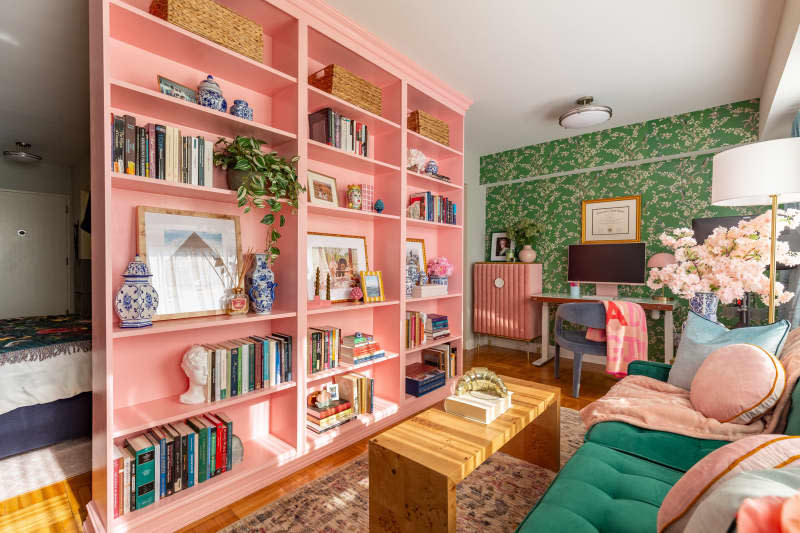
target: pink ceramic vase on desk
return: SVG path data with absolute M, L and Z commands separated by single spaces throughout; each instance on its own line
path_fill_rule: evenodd
M 518 254 L 520 262 L 533 263 L 536 258 L 537 254 L 528 243 L 522 247 L 524 248 Z

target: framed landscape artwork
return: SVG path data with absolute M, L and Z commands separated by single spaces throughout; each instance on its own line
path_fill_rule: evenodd
M 360 279 L 364 302 L 369 303 L 383 301 L 385 300 L 384 291 L 382 280 L 382 275 L 381 271 L 360 271 Z
M 174 97 L 193 103 L 197 104 L 197 95 L 196 91 L 164 77 L 159 75 L 157 78 L 160 92 L 165 95 Z
M 641 195 L 591 200 L 582 202 L 582 244 L 603 243 L 621 243 L 636 242 L 640 241 L 641 215 Z
M 351 301 L 350 293 L 355 283 L 355 278 L 359 272 L 369 270 L 367 252 L 366 237 L 318 233 L 309 232 L 307 242 L 307 279 L 308 295 L 313 299 L 316 268 L 320 268 L 320 280 L 322 285 L 326 279 L 326 275 L 330 274 L 331 284 L 331 301 L 338 302 Z
M 241 237 L 239 217 L 235 216 L 142 206 L 137 209 L 138 227 L 137 249 L 140 256 L 149 266 L 153 274 L 152 283 L 159 295 L 159 303 L 155 320 L 219 314 L 224 313 L 225 303 L 229 288 L 233 286 L 241 250 Z
M 337 188 L 335 178 L 324 175 L 308 170 L 308 196 L 310 204 L 319 205 L 323 205 L 331 207 L 339 207 Z

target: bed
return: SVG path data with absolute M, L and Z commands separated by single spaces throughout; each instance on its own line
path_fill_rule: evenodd
M 72 315 L 52 315 L 4 319 L 0 319 L 0 458 L 90 434 L 91 424 L 91 320 Z

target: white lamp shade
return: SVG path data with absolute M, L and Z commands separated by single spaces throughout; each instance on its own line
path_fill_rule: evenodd
M 786 138 L 750 144 L 730 149 L 713 156 L 712 193 L 712 205 L 724 206 L 771 205 L 771 195 L 777 195 L 779 203 L 800 201 L 800 138 Z

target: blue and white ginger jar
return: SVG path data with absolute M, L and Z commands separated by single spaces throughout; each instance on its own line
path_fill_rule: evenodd
M 217 82 L 213 78 L 210 74 L 207 78 L 198 85 L 198 103 L 203 106 L 222 112 L 226 112 L 227 108 L 227 102 L 223 97 L 221 89 Z
M 432 174 L 438 174 L 439 169 L 438 164 L 435 160 L 429 160 L 426 165 L 425 168 L 425 173 Z
M 267 254 L 255 254 L 255 258 L 253 268 L 245 275 L 246 289 L 247 293 L 250 299 L 251 309 L 257 314 L 270 314 L 275 298 L 275 289 L 278 284 L 274 282 L 275 277 L 267 262 Z
M 152 326 L 152 319 L 156 312 L 160 300 L 157 292 L 150 282 L 152 274 L 147 264 L 136 255 L 122 275 L 125 280 L 117 292 L 115 298 L 115 311 L 120 321 L 120 327 L 127 328 L 138 328 Z
M 245 100 L 235 99 L 234 104 L 231 108 L 230 113 L 235 116 L 248 120 L 253 120 L 253 110 Z

